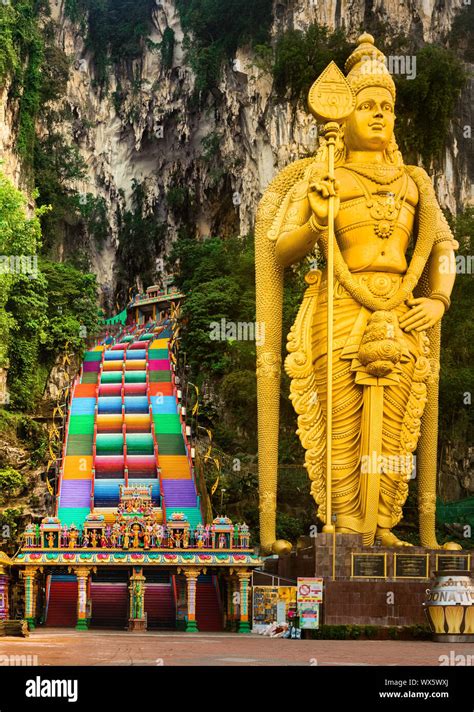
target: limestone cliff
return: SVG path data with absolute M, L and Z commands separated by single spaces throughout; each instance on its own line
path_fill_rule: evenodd
M 289 104 L 276 101 L 270 73 L 255 65 L 255 57 L 246 46 L 238 50 L 233 64 L 224 65 L 218 90 L 209 95 L 204 108 L 196 108 L 191 99 L 196 77 L 186 61 L 183 30 L 174 0 L 155 0 L 150 33 L 140 58 L 110 68 L 108 92 L 100 89 L 95 81 L 94 56 L 85 46 L 83 30 L 65 15 L 65 0 L 50 0 L 55 45 L 64 51 L 71 63 L 65 96 L 52 107 L 62 113 L 54 128 L 76 145 L 87 166 L 87 177 L 69 187 L 80 193 L 104 199 L 108 237 L 100 247 L 86 235 L 92 265 L 102 287 L 104 303 L 113 309 L 116 283 L 117 251 L 120 217 L 131 205 L 133 184 L 141 184 L 145 192 L 145 208 L 166 226 L 166 251 L 176 235 L 186 211 L 169 199 L 170 192 L 181 189 L 186 200 L 193 202 L 192 225 L 199 235 L 236 233 L 245 234 L 252 230 L 258 198 L 277 171 L 291 160 L 307 155 L 317 147 L 312 118 Z M 436 0 L 274 0 L 272 38 L 286 28 L 304 29 L 315 20 L 332 28 L 343 27 L 353 40 L 363 27 L 389 26 L 392 33 L 409 32 L 421 42 L 442 41 L 464 0 L 451 0 L 441 3 Z M 444 165 L 436 167 L 435 181 L 441 203 L 453 212 L 470 197 L 472 175 L 461 127 L 471 124 L 472 88 L 467 87 L 447 145 Z M 21 167 L 14 150 L 15 103 L 6 101 L 8 85 L 0 98 L 0 147 L 6 172 L 20 185 Z M 73 249 L 79 233 L 84 233 L 84 225 L 72 219 L 65 227 L 65 243 L 59 247 L 59 256 Z M 175 34 L 171 67 L 165 68 L 159 48 L 166 30 Z M 44 134 L 48 130 L 41 122 L 37 129 Z

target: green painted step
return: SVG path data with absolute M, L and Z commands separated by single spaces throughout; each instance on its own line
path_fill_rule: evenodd
M 60 507 L 58 511 L 58 517 L 63 525 L 68 525 L 75 524 L 78 528 L 82 528 L 83 523 L 90 510 L 89 508 L 74 508 Z
M 178 415 L 170 414 L 158 415 L 153 416 L 155 431 L 157 435 L 161 433 L 176 434 L 182 434 L 181 423 Z
M 154 383 L 159 382 L 171 382 L 171 374 L 170 370 L 149 370 L 149 381 Z
M 183 438 L 181 434 L 175 434 L 161 433 L 157 435 L 157 439 L 158 451 L 160 455 L 185 455 L 186 451 Z
M 86 352 L 83 361 L 88 362 L 101 361 L 102 359 L 102 352 L 100 351 L 89 351 L 91 352 Z
M 166 517 L 168 521 L 171 519 L 171 515 L 176 512 L 182 512 L 186 515 L 189 522 L 192 528 L 195 528 L 198 523 L 202 523 L 202 517 L 200 509 L 197 507 L 185 507 L 181 508 L 177 507 L 166 507 Z
M 66 455 L 92 455 L 93 443 L 93 434 L 69 434 L 67 441 L 67 446 Z
M 91 435 L 94 431 L 94 415 L 71 415 L 69 423 L 69 435 L 76 434 L 86 434 Z
M 152 434 L 148 433 L 130 433 L 126 435 L 127 454 L 132 455 L 145 455 L 154 453 L 154 443 Z
M 146 371 L 125 371 L 125 383 L 146 383 Z
M 169 358 L 169 353 L 167 348 L 164 348 L 160 349 L 149 349 L 148 352 L 148 356 L 149 360 L 158 360 L 165 359 Z
M 138 341 L 148 341 L 155 340 L 155 334 L 151 333 L 145 333 L 138 338 Z
M 98 372 L 84 372 L 82 378 L 81 383 L 86 384 L 86 383 L 90 383 L 97 384 L 98 380 Z
M 102 372 L 101 383 L 107 384 L 105 383 L 121 383 L 122 381 L 122 373 L 121 371 L 119 372 Z
M 122 455 L 123 451 L 124 439 L 123 434 L 117 433 L 99 433 L 96 438 L 96 451 L 97 455 Z

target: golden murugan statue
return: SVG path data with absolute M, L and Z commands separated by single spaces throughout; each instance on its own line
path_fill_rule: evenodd
M 309 285 L 288 339 L 285 367 L 291 379 L 291 398 L 298 417 L 298 434 L 305 451 L 305 461 L 323 530 L 361 534 L 365 545 L 373 545 L 376 538 L 384 546 L 407 545 L 391 531 L 401 519 L 416 452 L 421 545 L 439 549 L 435 534 L 436 466 L 440 321 L 449 304 L 455 276 L 439 270 L 440 258 L 451 261 L 457 244 L 438 204 L 430 178 L 421 167 L 405 165 L 394 138 L 395 85 L 372 36 L 364 33 L 346 64 L 346 78 L 333 62 L 310 89 L 309 106 L 316 118 L 335 119 L 326 125 L 316 156 L 294 162 L 279 173 L 266 190 L 258 208 L 256 233 L 257 320 L 265 324 L 265 343 L 257 348 L 260 525 L 262 550 L 281 552 L 292 546 L 275 536 L 283 282 L 283 269 L 312 253 L 317 243 L 328 265 L 321 271 L 311 269 L 305 278 Z M 446 548 L 459 548 L 450 542 Z

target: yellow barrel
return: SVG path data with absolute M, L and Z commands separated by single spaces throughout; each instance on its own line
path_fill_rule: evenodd
M 146 360 L 144 359 L 138 359 L 136 360 L 127 360 L 125 363 L 125 369 L 128 371 L 142 371 L 146 369 Z
M 125 415 L 125 421 L 127 432 L 138 432 L 149 433 L 151 430 L 151 418 L 150 414 L 138 414 L 130 413 Z
M 103 371 L 106 372 L 117 371 L 121 371 L 123 368 L 123 361 L 104 361 L 103 364 Z
M 97 417 L 97 431 L 102 433 L 105 432 L 121 432 L 123 423 L 121 414 L 98 414 Z

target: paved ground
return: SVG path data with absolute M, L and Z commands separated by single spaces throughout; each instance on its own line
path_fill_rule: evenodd
M 60 629 L 34 630 L 28 639 L 0 638 L 0 666 L 16 664 L 45 665 L 188 665 L 227 666 L 290 665 L 294 666 L 363 665 L 420 665 L 439 666 L 440 662 L 451 660 L 450 664 L 474 664 L 474 644 L 440 644 L 427 641 L 417 642 L 393 641 L 322 641 L 271 639 L 257 635 L 243 635 L 220 633 L 198 634 L 149 632 L 144 634 L 98 630 L 82 632 Z M 9 656 L 26 656 L 17 662 Z M 456 661 L 455 655 L 465 656 Z

